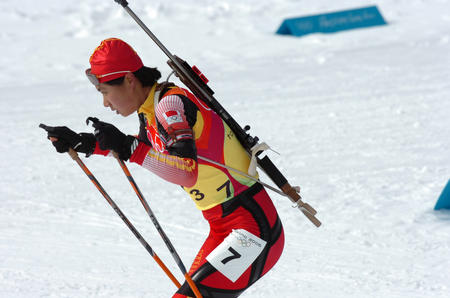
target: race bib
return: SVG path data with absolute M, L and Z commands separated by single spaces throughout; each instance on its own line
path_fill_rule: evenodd
M 267 242 L 243 229 L 238 229 L 231 232 L 224 240 L 221 244 L 214 249 L 205 259 L 215 268 L 230 280 L 234 282 L 243 274 L 260 254 L 263 250 Z

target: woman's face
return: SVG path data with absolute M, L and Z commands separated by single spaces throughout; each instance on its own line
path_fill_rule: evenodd
M 97 90 L 103 95 L 103 105 L 110 108 L 113 111 L 125 117 L 137 111 L 141 105 L 141 101 L 137 95 L 136 90 L 137 85 L 135 80 L 137 80 L 134 76 L 131 78 L 127 75 L 121 85 L 109 85 L 105 83 L 101 83 L 97 86 Z

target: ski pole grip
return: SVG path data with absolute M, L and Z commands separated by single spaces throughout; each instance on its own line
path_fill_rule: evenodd
M 121 6 L 125 8 L 126 7 L 128 6 L 128 2 L 125 0 L 113 0 L 116 2 L 121 5 Z
M 112 153 L 113 157 L 119 160 L 120 160 L 119 155 L 120 154 L 115 151 L 112 151 Z
M 70 155 L 73 160 L 77 160 L 79 158 L 78 155 L 78 154 L 74 149 L 70 148 L 69 149 L 68 154 Z

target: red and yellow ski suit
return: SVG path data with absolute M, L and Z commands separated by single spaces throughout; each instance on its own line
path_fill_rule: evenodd
M 131 156 L 129 161 L 137 163 L 168 181 L 182 186 L 192 199 L 210 225 L 210 233 L 198 253 L 190 269 L 189 273 L 204 297 L 236 297 L 271 269 L 278 260 L 282 252 L 284 244 L 284 235 L 282 225 L 273 203 L 261 184 L 218 165 L 207 162 L 205 158 L 247 173 L 250 162 L 249 156 L 227 124 L 213 111 L 188 91 L 178 87 L 164 88 L 161 98 L 155 105 L 155 92 L 157 87 L 155 83 L 144 104 L 138 110 L 140 122 L 139 144 Z M 252 264 L 233 282 L 210 264 L 205 258 L 235 229 L 243 229 L 267 242 L 263 250 Z M 194 296 L 186 282 L 173 297 Z M 96 147 L 96 154 L 108 154 Z

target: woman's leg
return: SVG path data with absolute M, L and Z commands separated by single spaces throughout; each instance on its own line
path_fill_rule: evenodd
M 210 221 L 211 232 L 199 251 L 189 272 L 204 297 L 231 298 L 237 297 L 272 268 L 280 257 L 284 246 L 284 235 L 282 226 L 275 208 L 270 198 L 263 188 L 258 184 L 245 193 L 226 203 L 207 211 L 205 217 Z M 233 282 L 209 263 L 206 259 L 208 255 L 218 247 L 236 229 L 243 229 L 266 242 L 265 247 L 252 264 Z M 173 297 L 179 298 L 184 297 L 193 297 L 193 293 L 185 282 Z M 235 263 L 240 260 L 236 257 Z

